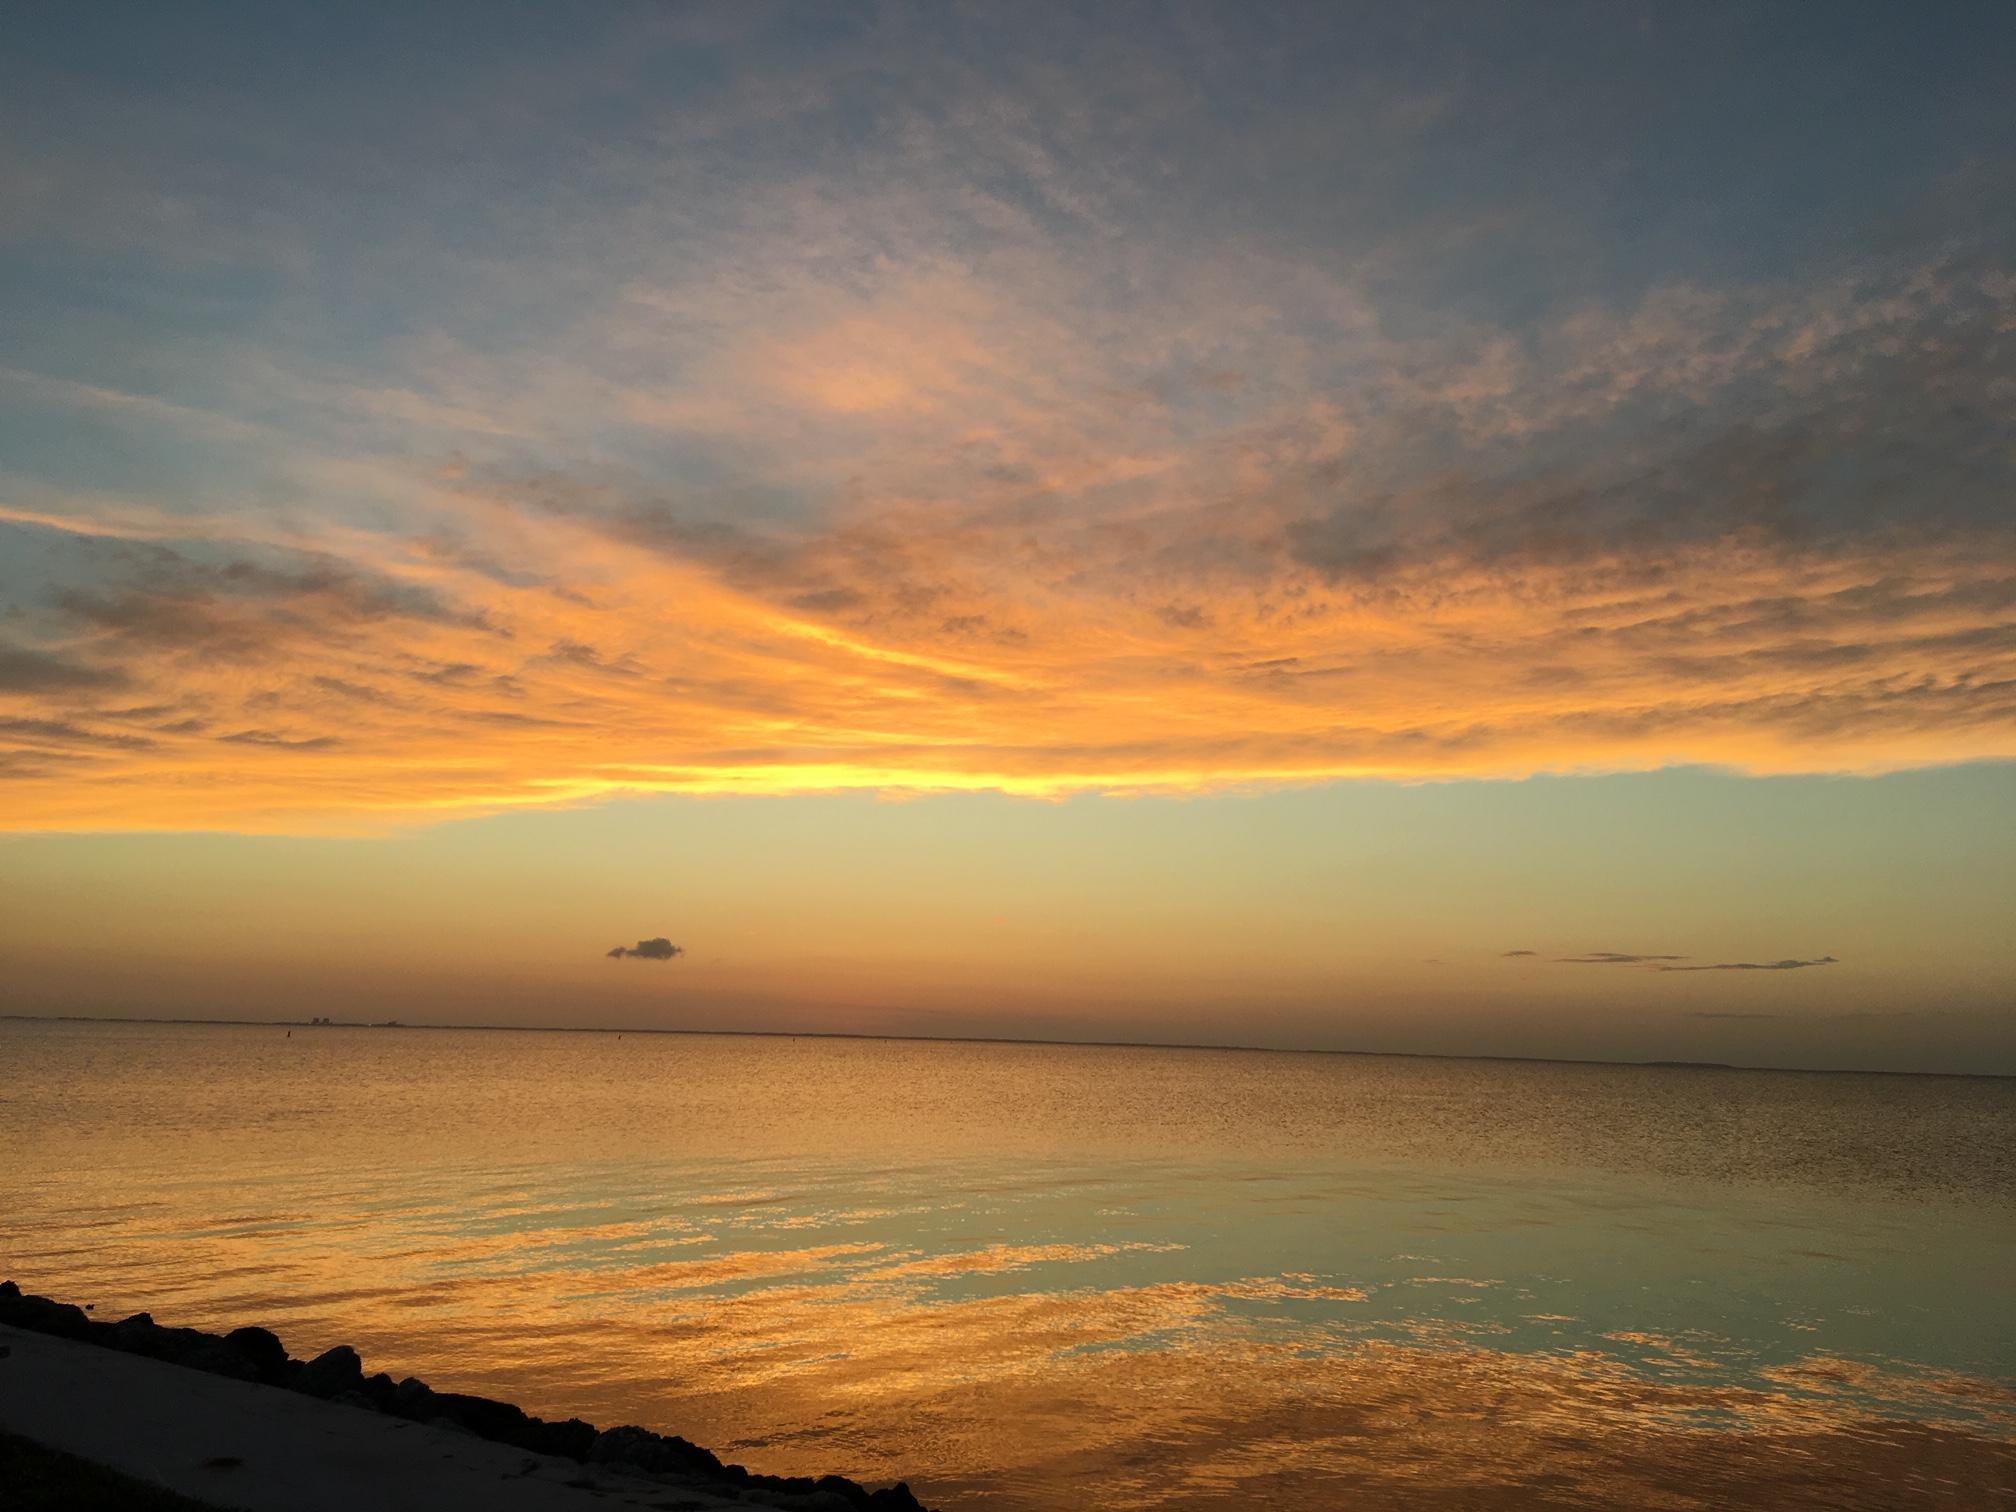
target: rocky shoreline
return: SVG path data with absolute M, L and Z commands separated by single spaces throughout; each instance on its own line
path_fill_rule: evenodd
M 436 1391 L 412 1376 L 396 1382 L 386 1373 L 366 1375 L 356 1350 L 340 1344 L 307 1361 L 290 1358 L 277 1335 L 261 1327 L 241 1327 L 224 1334 L 158 1324 L 145 1312 L 112 1323 L 93 1319 L 83 1307 L 24 1293 L 14 1281 L 0 1281 L 0 1324 L 133 1354 L 232 1379 L 264 1385 L 437 1427 L 447 1427 L 527 1452 L 622 1469 L 730 1500 L 747 1500 L 809 1512 L 927 1512 L 904 1483 L 872 1491 L 845 1476 L 777 1476 L 754 1473 L 684 1439 L 629 1425 L 602 1430 L 577 1418 L 546 1422 L 512 1404 L 474 1395 Z

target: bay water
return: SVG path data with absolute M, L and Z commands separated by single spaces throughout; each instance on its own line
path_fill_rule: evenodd
M 2016 1080 L 1097 1046 L 637 1033 L 86 1022 L 0 1019 L 0 1274 L 111 1319 L 145 1308 L 166 1324 L 273 1327 L 298 1357 L 347 1341 L 372 1369 L 511 1400 L 538 1414 L 675 1431 L 755 1470 L 903 1480 L 942 1508 L 1871 1507 L 2016 1505 Z

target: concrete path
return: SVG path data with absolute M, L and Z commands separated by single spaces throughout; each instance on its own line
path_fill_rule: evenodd
M 82 1343 L 0 1326 L 0 1428 L 184 1494 L 249 1512 L 563 1512 L 618 1508 L 703 1509 L 751 1505 L 652 1481 L 616 1469 L 532 1454 L 463 1434 Z

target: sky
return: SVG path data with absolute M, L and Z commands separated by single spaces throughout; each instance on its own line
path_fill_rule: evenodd
M 117 5 L 31 9 L 0 53 L 0 1010 L 1027 1036 L 2016 1072 L 2016 109 L 2016 20 L 2004 6 L 1608 4 L 1543 6 Z

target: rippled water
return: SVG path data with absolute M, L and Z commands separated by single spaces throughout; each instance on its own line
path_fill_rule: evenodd
M 756 1469 L 905 1479 L 944 1508 L 2016 1506 L 2016 1082 L 1151 1049 L 781 1038 L 0 1022 L 0 1274 L 115 1317 L 143 1307 L 169 1323 L 272 1325 L 298 1355 L 347 1340 L 376 1368 L 519 1401 L 533 1411 L 676 1430 Z

